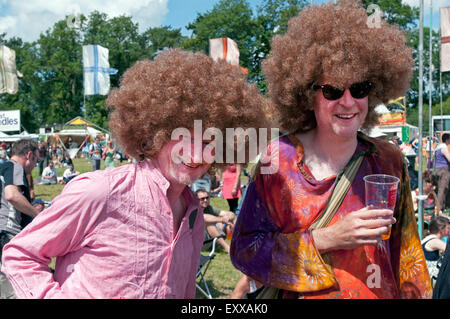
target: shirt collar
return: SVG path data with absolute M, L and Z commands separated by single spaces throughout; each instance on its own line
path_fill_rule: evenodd
M 170 185 L 170 183 L 154 165 L 148 160 L 143 160 L 145 161 L 138 162 L 137 166 L 138 165 L 143 168 L 144 171 L 149 173 L 154 181 L 155 182 L 157 183 L 164 192 L 165 195 Z

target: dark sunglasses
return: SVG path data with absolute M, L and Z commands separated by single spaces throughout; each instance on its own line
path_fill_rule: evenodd
M 201 201 L 209 199 L 209 196 L 204 197 L 198 199 Z
M 372 86 L 372 82 L 368 81 L 358 83 L 354 83 L 348 88 L 353 98 L 360 99 L 368 96 Z M 343 90 L 339 89 L 327 84 L 319 85 L 315 84 L 312 88 L 315 90 L 321 89 L 324 97 L 328 100 L 335 100 L 340 99 L 344 95 L 345 89 Z

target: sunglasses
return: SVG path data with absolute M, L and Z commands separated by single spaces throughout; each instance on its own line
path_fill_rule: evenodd
M 198 199 L 201 201 L 209 199 L 209 196 L 204 197 Z
M 327 84 L 321 85 L 316 84 L 311 87 L 315 90 L 321 89 L 324 97 L 328 100 L 335 100 L 340 99 L 344 95 L 345 89 L 343 90 L 339 89 Z M 348 88 L 353 98 L 360 99 L 368 96 L 372 86 L 372 82 L 368 81 L 358 83 L 354 83 Z

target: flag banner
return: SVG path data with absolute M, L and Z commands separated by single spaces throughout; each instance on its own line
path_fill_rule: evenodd
M 3 45 L 0 48 L 0 94 L 3 93 L 16 94 L 18 90 L 18 80 L 16 68 L 15 55 L 15 51 Z
M 110 68 L 108 58 L 109 54 L 109 50 L 99 45 L 85 45 L 83 48 L 84 93 L 84 95 L 107 95 L 110 90 L 110 74 L 116 74 L 118 70 L 113 68 Z
M 450 6 L 446 7 L 440 7 L 441 39 L 441 72 L 445 72 L 450 71 Z
M 227 60 L 226 61 L 233 65 L 239 66 L 239 50 L 236 42 L 229 38 L 217 38 L 209 40 L 210 52 L 210 56 L 216 61 L 219 59 Z

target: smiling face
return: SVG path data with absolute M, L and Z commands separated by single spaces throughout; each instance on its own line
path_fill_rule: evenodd
M 204 148 L 211 142 L 209 141 L 202 141 L 196 145 L 193 138 L 191 139 L 183 139 L 181 136 L 179 140 L 172 140 L 165 144 L 161 150 L 153 161 L 154 165 L 158 168 L 165 178 L 171 183 L 186 185 L 189 185 L 206 173 L 209 168 L 210 168 L 213 158 L 208 158 L 208 152 L 203 153 Z M 199 162 L 199 160 L 194 160 L 194 154 L 203 155 Z
M 331 137 L 333 136 L 346 139 L 351 138 L 355 138 L 358 130 L 363 124 L 366 118 L 368 111 L 368 97 L 366 97 L 359 99 L 353 97 L 348 88 L 344 92 L 343 96 L 335 100 L 329 100 L 324 97 L 322 91 L 318 90 L 315 97 L 315 105 L 313 109 L 317 123 L 317 131 Z M 325 80 L 322 84 L 326 84 Z

